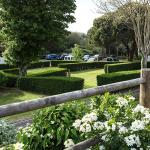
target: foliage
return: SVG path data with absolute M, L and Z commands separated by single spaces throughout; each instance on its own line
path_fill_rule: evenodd
M 49 67 L 47 67 L 45 68 L 29 70 L 27 73 L 27 76 L 34 77 L 42 77 L 57 76 L 66 76 L 67 74 L 67 70 L 63 68 Z
M 72 14 L 76 8 L 74 0 L 67 0 L 63 1 L 59 0 L 49 0 L 45 1 L 41 0 L 35 1 L 37 0 L 33 0 L 27 1 L 29 0 L 20 1 L 16 0 L 10 1 L 0 0 L 0 11 L 1 29 L 0 36 L 2 41 L 5 48 L 4 54 L 6 61 L 10 64 L 17 65 L 20 69 L 20 76 L 25 75 L 28 66 L 30 62 L 35 61 L 40 53 L 43 49 L 46 41 L 47 42 L 50 40 L 56 40 L 59 38 L 63 38 L 67 33 L 66 28 L 68 27 L 68 23 L 74 22 L 74 18 Z
M 140 71 L 135 70 L 133 71 L 124 71 L 112 73 L 105 74 L 99 75 L 97 77 L 97 84 L 98 86 L 114 83 L 124 81 L 133 79 L 141 77 L 140 76 Z
M 89 30 L 87 34 L 88 44 L 92 46 L 93 45 L 103 47 L 106 49 L 106 54 L 112 54 L 116 55 L 117 52 L 116 51 L 120 44 L 123 44 L 124 46 L 127 50 L 128 59 L 131 61 L 133 60 L 135 53 L 137 56 L 137 49 L 135 39 L 134 31 L 130 28 L 129 27 L 130 22 L 124 22 L 124 21 L 118 12 L 114 12 L 112 13 L 107 13 L 104 15 L 94 20 L 93 27 Z
M 114 95 L 109 95 L 109 93 L 106 93 L 105 95 L 101 97 L 97 97 L 93 102 L 93 111 L 92 111 L 81 118 L 79 118 L 72 124 L 79 133 L 80 131 L 80 135 L 85 136 L 87 139 L 95 136 L 96 135 L 101 135 L 101 141 L 99 145 L 93 148 L 95 150 L 103 149 L 106 150 L 114 150 L 119 149 L 123 150 L 134 149 L 147 149 L 150 145 L 150 128 L 149 130 L 150 124 L 150 110 L 138 104 L 134 97 L 128 95 L 124 96 Z M 76 143 L 73 138 L 72 142 Z M 67 144 L 66 147 L 68 147 Z
M 24 150 L 38 150 L 36 149 L 45 150 L 50 150 L 48 149 L 55 150 L 63 150 L 64 148 L 64 143 L 66 139 L 71 138 L 75 139 L 76 142 L 79 142 L 81 140 L 78 134 L 72 126 L 73 122 L 78 118 L 82 117 L 85 113 L 89 111 L 89 108 L 82 102 L 76 103 L 74 102 L 70 104 L 65 104 L 53 107 L 39 111 L 35 116 L 32 125 L 22 130 L 21 131 L 18 136 L 20 141 L 20 142 L 24 144 Z
M 71 71 L 78 71 L 90 69 L 100 68 L 104 68 L 104 65 L 107 64 L 113 64 L 118 62 L 84 62 L 82 63 L 69 63 L 59 64 L 58 66 L 61 68 L 65 68 Z
M 72 47 L 72 54 L 76 62 L 77 61 L 78 61 L 82 60 L 83 54 L 82 49 L 79 47 L 81 46 L 76 44 L 75 44 L 73 49 Z
M 9 123 L 5 122 L 7 121 L 1 120 L 0 121 L 0 147 L 15 143 L 16 141 L 16 139 L 17 131 L 15 127 Z
M 7 81 L 7 77 L 5 76 L 3 72 L 0 72 L 0 86 L 5 86 Z
M 127 71 L 136 70 L 140 70 L 141 69 L 141 65 L 140 62 L 135 62 L 131 63 L 127 63 L 113 64 L 106 64 L 104 67 L 105 73 L 110 73 L 122 71 Z M 148 66 L 150 66 L 150 63 L 148 63 Z
M 53 60 L 51 61 L 50 62 L 51 66 L 54 67 L 58 67 L 59 64 L 68 63 L 77 63 L 77 61 L 72 61 L 58 60 Z
M 33 91 L 45 94 L 52 95 L 60 94 L 62 93 L 74 91 L 83 89 L 84 84 L 84 80 L 82 78 L 64 77 L 23 77 L 18 79 L 18 88 L 22 90 L 29 91 Z

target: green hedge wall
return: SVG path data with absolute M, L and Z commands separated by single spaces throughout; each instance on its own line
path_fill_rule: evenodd
M 35 73 L 37 72 L 33 73 L 35 72 L 31 73 L 33 72 L 29 73 L 28 72 L 28 76 L 36 77 L 34 76 L 38 77 L 42 77 L 57 76 L 66 76 L 67 74 L 67 69 L 59 68 L 47 68 L 47 69 L 40 72 Z
M 65 68 L 71 71 L 77 71 L 89 69 L 99 68 L 103 68 L 105 64 L 113 64 L 118 62 L 87 62 L 85 63 L 71 63 L 59 64 L 58 66 L 61 68 Z
M 140 70 L 141 68 L 141 63 L 139 62 L 135 62 L 133 63 L 126 63 L 112 64 L 106 64 L 104 67 L 105 73 L 109 73 L 123 71 L 136 70 Z M 150 62 L 148 62 L 148 67 L 150 67 Z
M 29 91 L 40 92 L 38 93 L 53 95 L 62 93 L 69 92 L 77 90 L 79 90 L 83 89 L 84 84 L 84 80 L 80 78 L 76 78 L 70 77 L 71 78 L 63 77 L 42 77 L 44 78 L 36 77 L 23 77 L 25 78 L 18 79 L 18 87 L 22 90 Z
M 14 68 L 14 66 L 11 66 L 7 64 L 0 64 L 0 70 L 9 69 Z
M 58 60 L 51 60 L 50 63 L 52 67 L 58 67 L 59 64 L 70 63 L 78 63 L 78 61 L 72 61 Z
M 15 68 L 11 69 L 7 69 L 3 70 L 4 73 L 13 74 L 14 75 L 18 75 L 19 73 L 19 69 L 18 68 Z
M 134 70 L 136 71 L 124 71 L 113 73 L 104 74 L 100 75 L 97 76 L 97 85 L 99 86 L 108 84 L 118 82 L 129 80 L 137 78 L 141 77 L 140 76 L 140 71 L 138 70 Z

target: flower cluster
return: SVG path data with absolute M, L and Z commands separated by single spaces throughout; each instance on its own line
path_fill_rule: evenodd
M 86 135 L 85 137 L 91 138 L 91 137 L 101 133 L 102 137 L 101 138 L 103 142 L 99 147 L 100 150 L 109 149 L 111 146 L 111 149 L 138 149 L 142 150 L 143 149 L 147 149 L 150 145 L 150 141 L 145 140 L 144 136 L 149 137 L 150 139 L 150 131 L 146 129 L 148 129 L 150 125 L 150 110 L 146 108 L 145 108 L 139 104 L 136 105 L 137 101 L 136 103 L 134 96 L 117 97 L 116 95 L 116 98 L 112 97 L 112 100 L 108 95 L 106 100 L 105 96 L 101 103 L 99 107 L 100 109 L 96 111 L 98 112 L 93 112 L 84 116 L 80 119 L 76 120 L 73 124 L 74 127 L 82 134 Z M 122 145 L 124 145 L 124 148 L 122 148 Z M 119 138 L 119 144 L 118 142 L 117 138 L 118 140 Z

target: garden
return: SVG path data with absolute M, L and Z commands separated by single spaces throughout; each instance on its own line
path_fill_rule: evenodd
M 3 61 L 0 67 L 0 150 L 150 150 L 150 64 L 149 60 L 150 48 L 150 5 L 149 0 L 140 1 L 118 0 L 98 0 L 94 2 L 97 10 L 100 14 L 99 18 L 94 19 L 92 27 L 87 32 L 87 34 L 75 32 L 69 32 L 68 28 L 70 24 L 76 21 L 74 14 L 78 3 L 73 0 L 37 0 L 20 1 L 16 0 L 0 0 L 0 55 Z M 132 91 L 135 87 L 139 89 L 138 97 L 134 97 Z

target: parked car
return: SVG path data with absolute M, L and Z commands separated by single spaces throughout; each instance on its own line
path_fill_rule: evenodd
M 46 57 L 47 60 L 57 60 L 58 56 L 59 55 L 53 54 L 47 54 Z
M 69 60 L 67 61 L 73 60 L 74 57 L 72 55 L 68 55 L 64 57 L 64 60 Z
M 91 57 L 86 61 L 88 62 L 92 62 L 96 61 L 95 57 Z
M 90 57 L 90 55 L 84 55 L 84 57 L 82 58 L 84 61 L 88 61 L 88 60 Z
M 113 62 L 118 61 L 120 60 L 117 59 L 112 57 L 108 57 L 103 59 L 105 61 Z
M 97 55 L 94 55 L 95 60 L 98 61 L 102 60 L 102 55 L 101 57 L 98 53 Z
M 118 57 L 114 55 L 110 55 L 111 59 L 112 57 L 114 61 L 119 61 L 119 58 Z
M 65 56 L 68 56 L 68 54 L 62 54 L 59 59 L 60 60 L 64 60 Z

